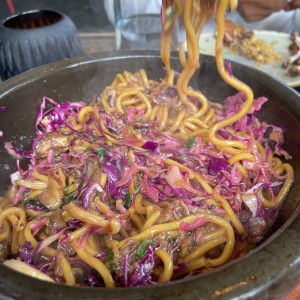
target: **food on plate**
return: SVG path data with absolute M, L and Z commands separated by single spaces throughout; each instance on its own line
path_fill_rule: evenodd
M 295 77 L 300 75 L 300 39 L 297 31 L 295 31 L 291 33 L 291 42 L 289 46 L 289 51 L 291 56 L 284 62 L 283 67 L 287 69 L 290 75 L 290 76 Z
M 7 265 L 17 269 L 27 264 L 23 271 L 31 275 L 48 280 L 66 284 L 99 287 L 131 287 L 161 283 L 206 271 L 245 254 L 261 241 L 273 223 L 293 181 L 293 168 L 285 161 L 291 157 L 283 149 L 283 130 L 258 119 L 257 114 L 267 99 L 262 96 L 254 100 L 251 88 L 237 79 L 224 65 L 222 53 L 224 18 L 228 2 L 234 10 L 236 1 L 216 1 L 218 30 L 216 63 L 221 77 L 239 93 L 225 99 L 223 105 L 210 102 L 205 95 L 189 86 L 189 80 L 199 65 L 198 37 L 203 24 L 197 21 L 198 15 L 212 15 L 216 7 L 203 5 L 203 1 L 186 0 L 184 6 L 182 1 L 164 1 L 165 16 L 163 20 L 161 57 L 166 67 L 166 78 L 162 80 L 149 79 L 144 69 L 133 74 L 126 71 L 119 73 L 105 90 L 89 104 L 78 102 L 60 104 L 47 97 L 43 98 L 36 122 L 37 136 L 30 151 L 19 150 L 11 143 L 6 144 L 7 150 L 19 160 L 26 157 L 31 161 L 26 171 L 17 163 L 18 170 L 11 177 L 12 185 L 0 200 L 0 239 L 1 259 Z M 170 56 L 171 31 L 175 21 L 182 16 L 187 33 L 188 55 L 180 49 L 180 60 L 183 70 L 179 75 L 172 70 Z
M 255 61 L 260 64 L 280 63 L 281 57 L 272 44 L 265 41 L 257 37 L 254 31 L 247 30 L 243 27 L 236 24 L 227 18 L 225 21 L 225 27 L 224 44 L 234 53 Z

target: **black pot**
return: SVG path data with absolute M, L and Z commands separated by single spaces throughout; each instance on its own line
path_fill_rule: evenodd
M 83 54 L 81 43 L 75 26 L 71 19 L 64 14 L 58 12 L 45 10 L 32 10 L 13 15 L 3 20 L 0 24 L 0 74 L 3 81 L 20 73 L 44 64 Z
M 260 246 L 250 253 L 214 270 L 188 278 L 156 286 L 132 288 L 101 288 L 73 287 L 45 282 L 26 276 L 0 264 L 0 299 L 7 299 L 60 300 L 95 300 L 99 299 L 116 300 L 170 299 L 175 300 L 209 299 L 213 300 L 234 299 L 284 299 L 287 292 L 296 285 L 300 279 L 300 219 L 298 215 L 300 208 L 300 141 L 298 137 L 300 130 L 300 98 L 298 93 L 281 82 L 257 70 L 233 62 L 233 73 L 252 87 L 255 97 L 266 96 L 269 100 L 264 106 L 258 118 L 284 128 L 285 148 L 293 157 L 291 163 L 295 170 L 295 182 L 283 204 L 276 222 L 269 234 Z M 69 101 L 91 101 L 94 95 L 101 93 L 104 87 L 111 82 L 117 72 L 127 70 L 133 73 L 143 67 L 150 78 L 155 79 L 165 76 L 158 51 L 138 51 L 133 52 L 104 53 L 87 57 L 86 56 L 55 63 L 26 72 L 0 84 L 0 106 L 7 106 L 7 112 L 0 112 L 0 128 L 3 132 L 3 136 L 0 140 L 0 195 L 8 188 L 10 174 L 16 170 L 15 161 L 4 151 L 4 143 L 10 141 L 17 145 L 21 144 L 28 149 L 35 135 L 35 123 L 42 97 L 46 95 L 60 102 Z M 232 95 L 235 91 L 227 86 L 219 77 L 212 57 L 201 55 L 201 70 L 195 74 L 191 84 L 194 88 L 199 88 L 210 100 L 220 102 L 228 95 Z M 171 59 L 174 68 L 180 70 L 177 53 Z

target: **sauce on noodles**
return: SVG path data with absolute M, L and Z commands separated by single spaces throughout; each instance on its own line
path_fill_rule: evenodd
M 263 237 L 272 224 L 280 206 L 293 181 L 293 168 L 279 157 L 286 159 L 290 157 L 282 148 L 282 129 L 258 120 L 256 114 L 267 99 L 263 97 L 253 99 L 252 89 L 226 71 L 222 55 L 222 44 L 224 33 L 224 17 L 228 1 L 164 1 L 161 57 L 166 67 L 166 79 L 161 81 L 149 80 L 144 69 L 132 74 L 126 71 L 117 74 L 111 85 L 107 86 L 101 96 L 88 105 L 81 102 L 60 104 L 44 96 L 36 125 L 38 136 L 34 142 L 29 169 L 12 174 L 12 186 L 1 198 L 0 225 L 0 258 L 6 265 L 42 279 L 73 285 L 84 285 L 98 287 L 130 287 L 162 283 L 219 266 L 250 251 Z M 224 100 L 224 106 L 209 102 L 206 96 L 188 86 L 189 80 L 199 66 L 198 38 L 207 19 L 216 13 L 218 32 L 216 50 L 216 63 L 221 77 L 239 92 Z M 182 18 L 187 34 L 187 58 L 181 45 L 179 54 L 183 70 L 177 78 L 171 67 L 170 48 L 172 27 L 178 18 Z M 236 1 L 229 1 L 232 9 L 236 7 Z M 6 145 L 12 154 L 12 145 Z

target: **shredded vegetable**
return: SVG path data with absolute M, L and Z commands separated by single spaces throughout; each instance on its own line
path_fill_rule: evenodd
M 13 194 L 18 194 L 16 207 L 26 211 L 26 227 L 30 226 L 32 238 L 28 240 L 24 233 L 20 232 L 20 247 L 14 252 L 8 247 L 2 259 L 16 258 L 45 273 L 57 282 L 65 282 L 66 278 L 62 271 L 63 266 L 55 258 L 58 252 L 63 253 L 74 274 L 79 272 L 75 279 L 79 285 L 103 286 L 103 280 L 94 267 L 76 255 L 76 247 L 80 247 L 95 257 L 110 271 L 117 286 L 153 285 L 158 279 L 162 261 L 155 253 L 156 249 L 163 249 L 171 257 L 175 276 L 191 272 L 185 258 L 216 238 L 216 233 L 224 227 L 210 222 L 213 217 L 224 218 L 229 212 L 190 174 L 200 174 L 209 185 L 226 200 L 246 231 L 241 236 L 236 232 L 237 248 L 232 252 L 236 257 L 250 249 L 263 238 L 275 219 L 280 205 L 269 208 L 264 206 L 264 197 L 268 194 L 274 202 L 288 174 L 280 174 L 274 166 L 273 154 L 289 156 L 282 149 L 282 130 L 276 126 L 261 122 L 255 117 L 267 98 L 259 98 L 254 101 L 250 112 L 227 129 L 219 132 L 225 138 L 234 137 L 243 141 L 256 160 L 241 162 L 247 173 L 246 178 L 240 171 L 237 163 L 230 163 L 233 156 L 220 151 L 203 136 L 182 139 L 159 131 L 157 122 L 142 122 L 138 114 L 132 119 L 116 114 L 104 114 L 103 104 L 96 99 L 89 105 L 80 102 L 60 104 L 46 97 L 42 100 L 41 111 L 36 124 L 38 134 L 31 151 L 18 152 L 8 143 L 7 149 L 14 158 L 23 159 L 31 152 L 31 163 L 28 170 L 20 170 L 12 176 L 12 188 L 4 197 L 9 198 Z M 240 93 L 224 100 L 224 107 L 215 107 L 217 117 L 220 121 L 238 112 L 246 97 Z M 224 250 L 225 239 L 220 238 L 220 243 L 212 252 L 205 253 L 208 261 Z M 93 107 L 93 113 L 80 122 L 80 112 Z M 160 82 L 152 82 L 151 90 L 159 88 Z M 169 230 L 160 232 L 159 226 L 170 226 Z M 139 73 L 132 75 L 132 81 L 139 81 Z M 105 137 L 108 133 L 117 141 L 113 142 Z M 140 132 L 143 137 L 137 138 L 132 132 Z M 51 108 L 45 109 L 45 103 L 51 103 Z M 101 118 L 105 123 L 105 127 L 101 127 Z M 173 228 L 170 224 L 180 222 Z

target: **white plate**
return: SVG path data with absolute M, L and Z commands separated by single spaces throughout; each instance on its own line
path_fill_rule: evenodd
M 248 59 L 242 56 L 232 53 L 228 47 L 223 47 L 223 54 L 224 58 L 228 59 L 254 67 L 271 75 L 283 81 L 288 85 L 292 87 L 300 86 L 300 76 L 296 77 L 291 77 L 286 69 L 282 67 L 283 62 L 290 56 L 288 49 L 288 47 L 291 42 L 289 34 L 285 33 L 281 33 L 273 31 L 262 31 L 254 30 L 255 34 L 258 38 L 267 42 L 273 46 L 277 52 L 281 56 L 281 60 L 279 63 L 267 64 L 258 64 L 256 61 Z M 204 54 L 215 55 L 215 38 L 214 34 L 210 33 L 211 34 L 203 34 L 200 39 L 200 52 Z

